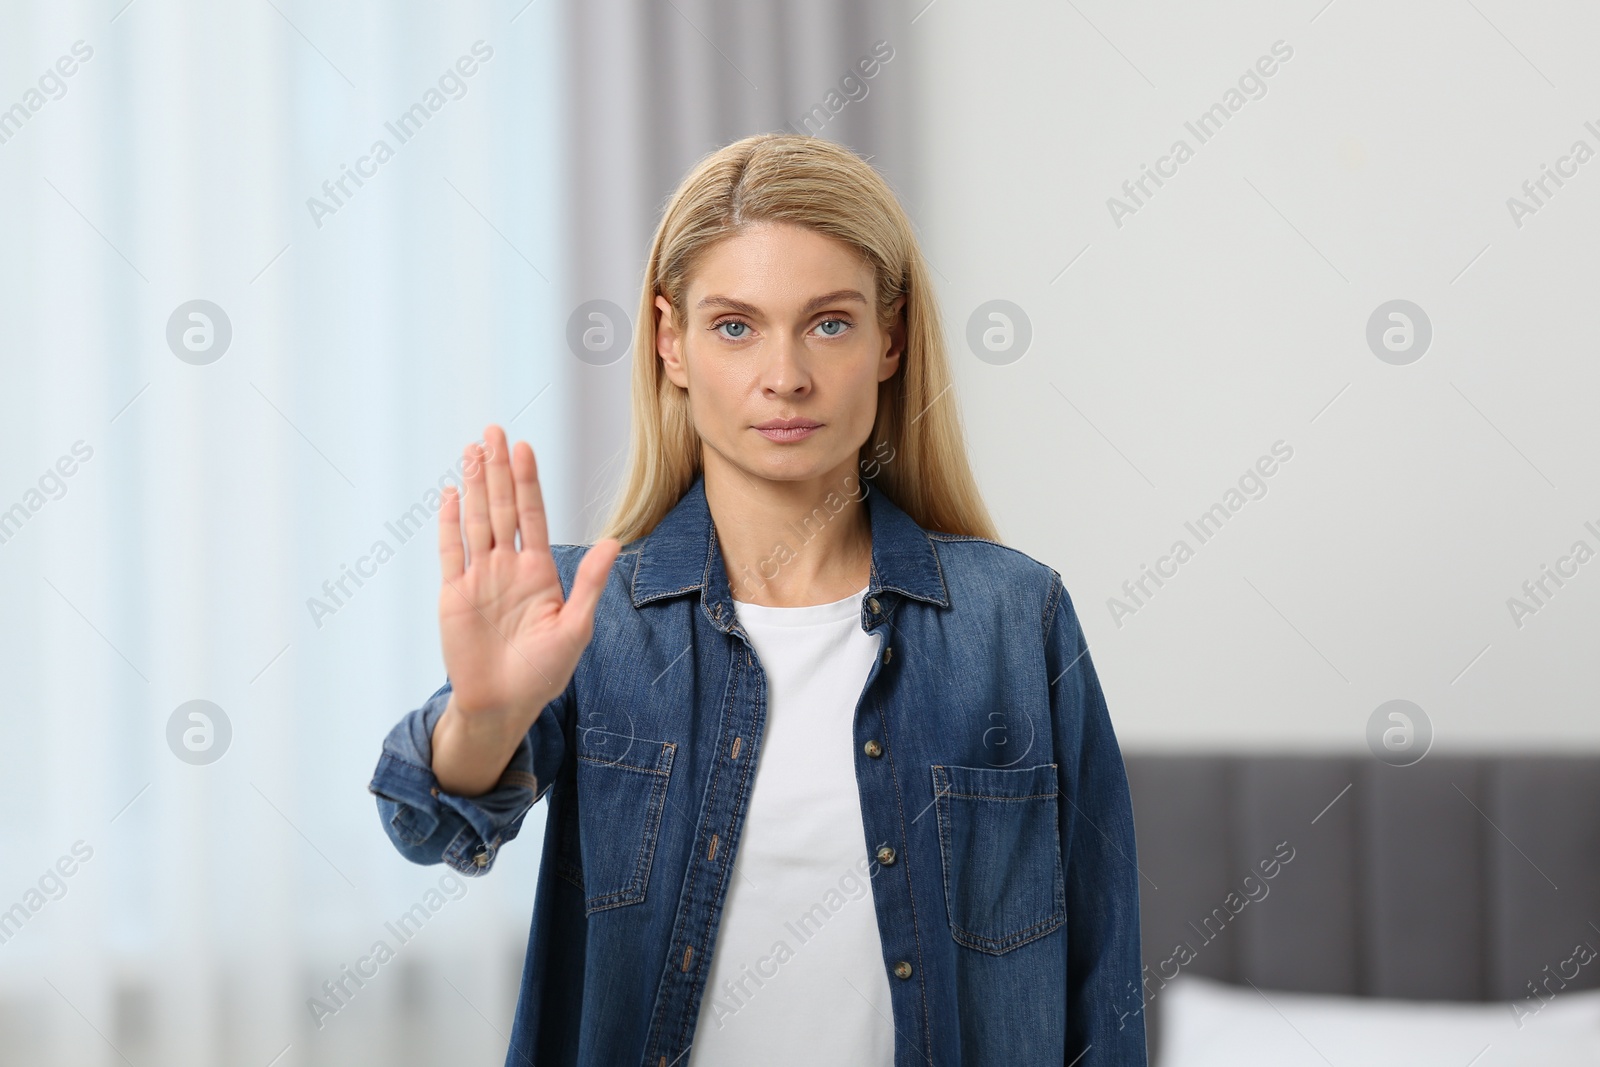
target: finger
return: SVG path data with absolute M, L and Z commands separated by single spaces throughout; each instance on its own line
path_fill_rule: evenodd
M 487 553 L 491 545 L 491 531 L 489 522 L 485 483 L 485 473 L 481 446 L 474 442 L 464 448 L 463 478 L 466 486 L 465 499 L 465 524 L 467 546 L 470 554 L 470 563 L 475 563 Z
M 604 589 L 612 566 L 619 554 L 620 544 L 615 538 L 607 538 L 590 547 L 581 561 L 569 596 L 561 612 L 562 621 L 575 633 L 587 636 L 592 633 L 593 616 L 600 596 Z
M 460 577 L 464 569 L 465 556 L 460 527 L 459 495 L 454 485 L 446 487 L 439 515 L 439 550 L 442 578 L 448 582 Z
M 493 545 L 514 549 L 517 524 L 517 515 L 506 435 L 500 426 L 492 424 L 485 429 L 484 438 L 490 450 L 486 468 L 490 522 Z
M 530 445 L 519 440 L 511 457 L 519 528 L 521 534 L 522 550 L 549 553 L 547 522 L 537 470 L 536 458 Z

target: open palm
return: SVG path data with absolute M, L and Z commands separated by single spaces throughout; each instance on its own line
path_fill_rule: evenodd
M 449 488 L 440 511 L 439 544 L 442 578 L 439 603 L 440 631 L 446 668 L 452 683 L 454 705 L 463 719 L 499 719 L 509 735 L 525 731 L 541 709 L 565 688 L 592 634 L 594 610 L 620 546 L 613 538 L 596 543 L 581 561 L 569 599 L 564 595 L 549 543 L 545 513 L 534 454 L 527 442 L 518 442 L 513 454 L 501 427 L 492 424 L 485 430 L 484 448 L 474 443 L 464 450 L 465 499 Z

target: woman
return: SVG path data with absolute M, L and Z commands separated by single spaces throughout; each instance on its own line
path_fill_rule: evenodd
M 702 160 L 670 201 L 650 249 L 634 353 L 632 454 L 626 484 L 603 538 L 590 547 L 549 544 L 533 451 L 489 426 L 486 456 L 470 445 L 464 504 L 450 491 L 440 512 L 440 622 L 447 683 L 390 733 L 371 785 L 389 836 L 407 858 L 483 875 L 541 796 L 550 798 L 533 923 L 507 1064 L 869 1064 L 1144 1065 L 1134 834 L 1124 768 L 1078 620 L 1057 571 L 999 543 L 966 463 L 932 288 L 909 221 L 884 180 L 857 156 L 825 140 L 770 134 L 736 142 Z

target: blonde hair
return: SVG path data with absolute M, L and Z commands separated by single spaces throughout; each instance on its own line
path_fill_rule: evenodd
M 999 540 L 967 461 L 942 329 L 929 273 L 908 217 L 884 178 L 856 154 L 832 142 L 804 135 L 768 133 L 744 138 L 707 155 L 691 170 L 668 203 L 654 237 L 644 276 L 633 349 L 631 441 L 627 477 L 601 535 L 626 544 L 649 533 L 690 487 L 701 470 L 701 442 L 691 420 L 687 392 L 667 379 L 656 349 L 656 295 L 666 296 L 679 323 L 687 320 L 687 285 L 701 255 L 711 246 L 756 222 L 781 222 L 805 227 L 851 246 L 875 272 L 877 315 L 886 329 L 892 322 L 894 300 L 904 293 L 905 343 L 899 368 L 879 388 L 875 425 L 860 454 L 862 465 L 877 468 L 870 481 L 924 529 Z

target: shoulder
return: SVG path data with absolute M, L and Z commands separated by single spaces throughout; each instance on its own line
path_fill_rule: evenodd
M 993 540 L 971 535 L 924 531 L 934 548 L 954 606 L 964 604 L 981 608 L 1006 609 L 1013 612 L 1021 607 L 1037 613 L 1043 629 L 1048 630 L 1053 616 L 1066 595 L 1060 574 L 1055 569 L 1020 550 Z
M 565 595 L 569 595 L 579 565 L 593 545 L 559 543 L 551 545 L 551 551 Z M 637 563 L 637 556 L 643 540 L 637 540 L 624 546 L 612 565 L 607 587 L 608 591 L 620 581 L 624 583 L 630 580 Z
M 926 535 L 933 544 L 942 569 L 947 577 L 952 574 L 1025 583 L 1045 588 L 1060 581 L 1059 573 L 1050 566 L 1022 551 L 997 541 L 972 535 L 925 531 Z

